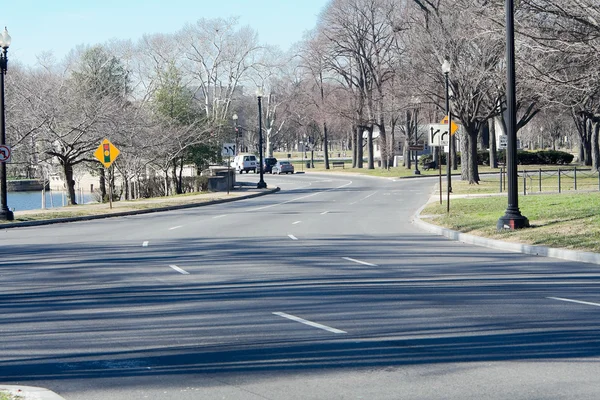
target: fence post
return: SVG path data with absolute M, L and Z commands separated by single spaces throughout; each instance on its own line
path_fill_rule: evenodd
M 525 197 L 527 193 L 526 188 L 526 178 L 527 180 L 526 172 L 527 171 L 523 170 L 523 194 Z
M 542 192 L 542 170 L 540 167 L 539 172 L 539 192 Z
M 561 171 L 559 167 L 558 170 L 558 192 L 561 193 Z
M 574 167 L 574 190 L 577 191 L 577 169 L 578 168 Z
M 499 179 L 500 185 L 500 193 L 504 192 L 503 191 L 503 169 L 501 166 L 500 171 L 500 181 Z M 600 189 L 600 173 L 599 175 L 599 191 Z

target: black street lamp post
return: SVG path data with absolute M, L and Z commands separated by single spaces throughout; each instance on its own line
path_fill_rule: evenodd
M 415 157 L 415 164 L 414 175 L 420 175 L 421 173 L 418 168 L 418 152 L 419 150 L 417 149 L 419 144 L 418 143 L 418 103 L 414 113 L 415 119 L 414 126 L 415 124 L 414 139 L 415 149 L 414 153 Z
M 450 64 L 447 59 L 443 61 L 442 67 L 442 71 L 445 76 L 445 106 L 446 116 L 448 119 L 448 152 L 446 157 L 447 171 L 447 213 L 450 209 L 450 193 L 452 192 L 451 179 L 451 156 L 452 152 L 451 149 L 452 145 L 451 124 L 451 120 L 449 98 L 449 75 L 451 68 Z
M 263 144 L 262 121 L 262 99 L 263 93 L 260 87 L 257 91 L 258 107 L 258 112 L 259 134 L 259 158 L 260 166 L 259 164 L 260 178 L 256 188 L 263 189 L 267 188 L 267 184 L 264 182 L 263 175 Z
M 0 60 L 0 122 L 0 145 L 5 146 L 6 142 L 5 119 L 5 96 L 4 79 L 7 69 L 7 65 L 8 61 L 7 54 L 11 41 L 12 40 L 5 26 L 5 29 L 0 36 L 0 45 L 1 49 Z M 8 209 L 7 202 L 7 187 L 6 162 L 2 161 L 0 164 L 0 198 L 1 202 L 0 213 L 0 220 L 14 220 L 14 213 Z
M 236 148 L 235 150 L 236 156 L 239 152 L 239 147 L 238 140 L 240 136 L 239 131 L 240 133 L 240 128 L 237 123 L 238 119 L 238 116 L 235 112 L 232 117 L 232 118 L 234 122 L 235 138 L 235 142 Z
M 514 25 L 514 4 L 513 0 L 506 0 L 505 6 L 506 10 L 506 33 L 507 89 L 507 118 L 506 122 L 507 132 L 506 164 L 507 168 L 508 194 L 508 206 L 504 215 L 497 221 L 497 230 L 508 229 L 514 230 L 529 226 L 529 221 L 525 216 L 521 215 L 518 204 L 517 148 L 516 127 L 516 93 L 515 60 Z

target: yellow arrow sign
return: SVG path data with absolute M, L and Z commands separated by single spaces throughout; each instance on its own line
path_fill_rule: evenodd
M 454 135 L 457 130 L 458 130 L 459 126 L 453 121 L 451 121 L 451 135 Z M 448 120 L 449 120 L 448 116 L 445 116 L 440 123 L 441 124 L 448 125 Z
M 96 150 L 93 155 L 107 168 L 112 164 L 120 153 L 120 152 L 108 139 L 104 139 L 102 143 Z

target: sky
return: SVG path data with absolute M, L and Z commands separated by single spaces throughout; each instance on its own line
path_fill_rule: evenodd
M 162 33 L 173 33 L 184 27 L 186 23 L 192 23 L 202 18 L 240 17 L 240 26 L 248 25 L 258 32 L 260 43 L 277 45 L 286 52 L 292 44 L 301 40 L 305 32 L 315 27 L 318 15 L 330 0 L 262 0 L 258 1 L 242 0 L 97 0 L 20 0 L 3 2 L 0 8 L 0 26 L 6 26 L 12 38 L 9 50 L 9 60 L 32 66 L 36 64 L 37 56 L 51 50 L 56 60 L 60 60 L 78 45 L 92 45 L 105 43 L 112 39 L 130 39 L 135 42 L 145 34 Z

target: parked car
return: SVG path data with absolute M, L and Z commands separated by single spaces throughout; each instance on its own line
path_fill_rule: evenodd
M 274 157 L 267 157 L 263 159 L 263 172 L 266 173 L 271 173 L 272 169 L 273 166 L 277 163 L 277 159 Z
M 274 174 L 280 174 L 284 173 L 288 174 L 290 173 L 294 174 L 294 166 L 288 161 L 279 161 L 274 165 L 272 167 L 271 173 Z
M 244 172 L 249 173 L 249 171 L 257 172 L 258 167 L 258 163 L 255 155 L 247 154 L 238 154 L 231 163 L 231 167 L 235 169 L 240 174 Z

